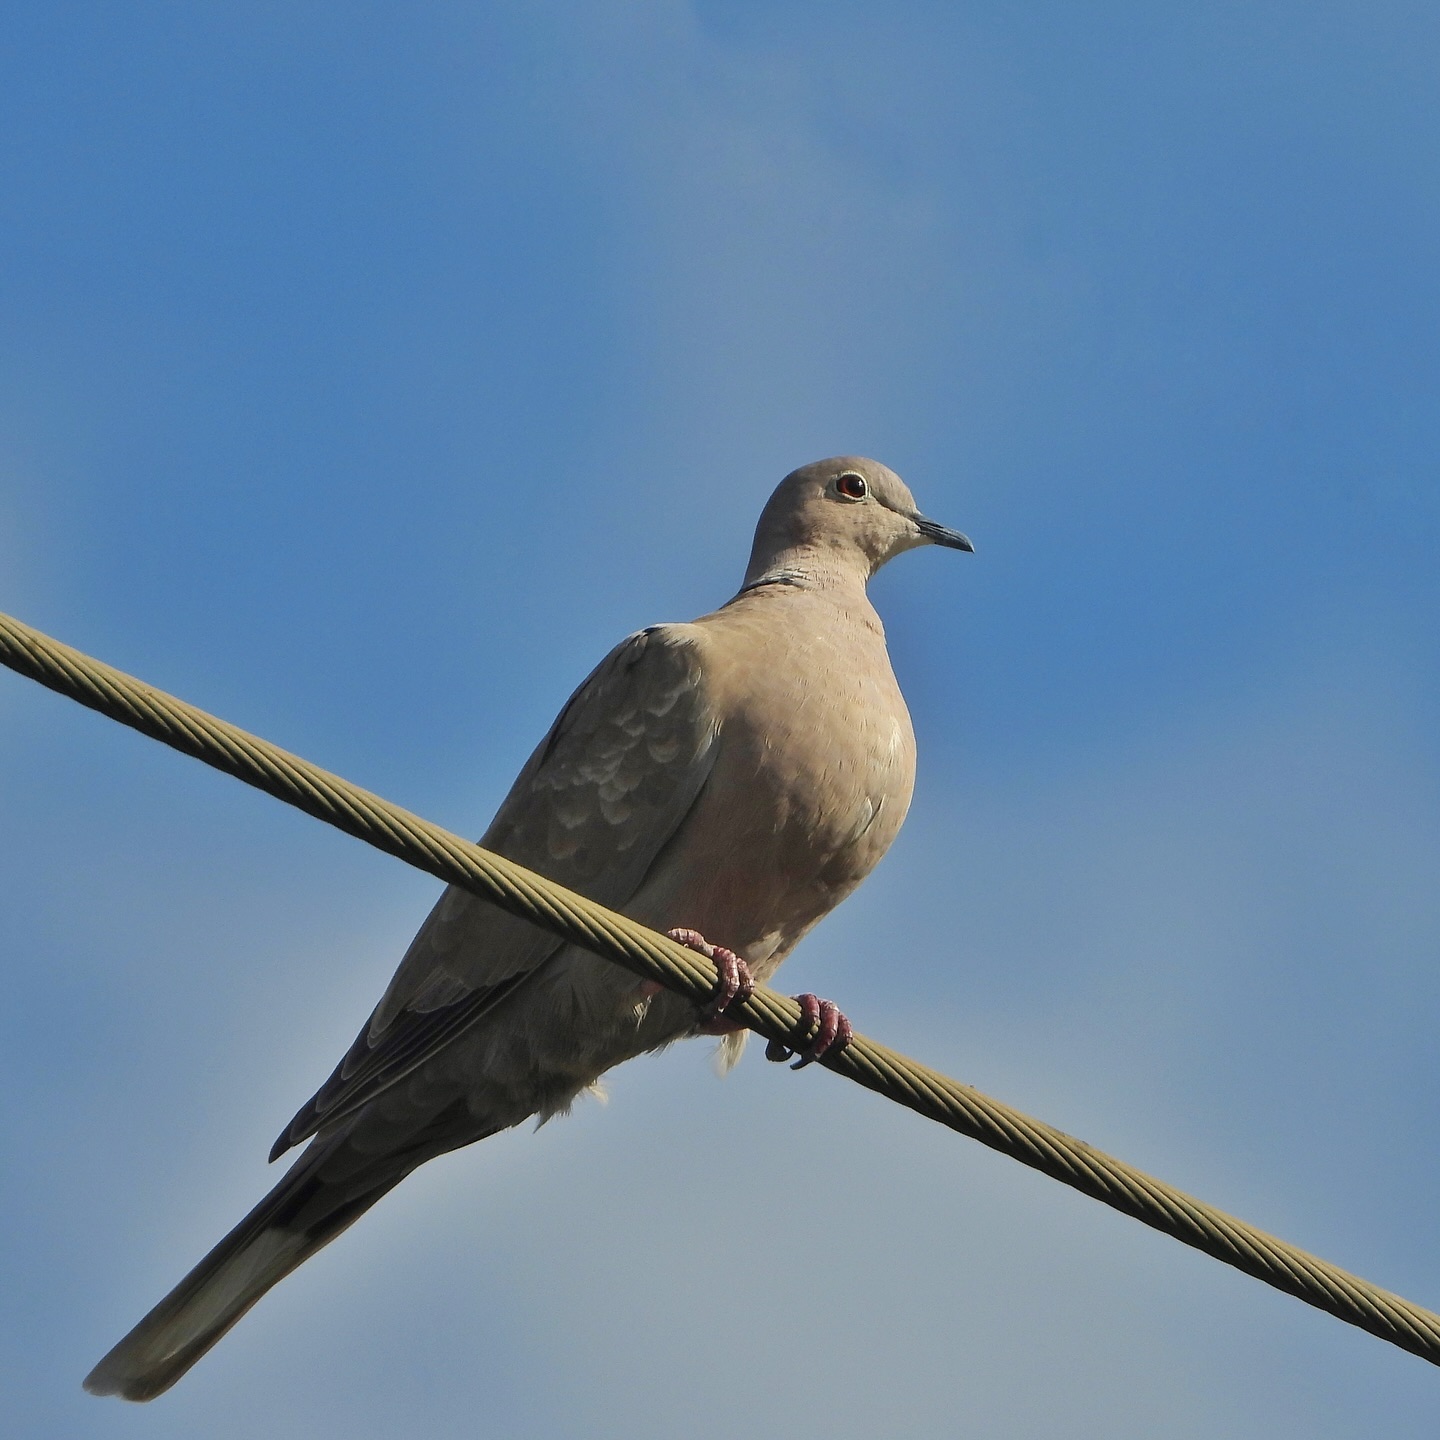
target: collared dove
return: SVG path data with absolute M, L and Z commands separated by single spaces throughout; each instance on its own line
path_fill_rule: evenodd
M 699 1031 L 727 1033 L 721 1047 L 732 1064 L 746 1033 L 727 1026 L 724 1006 L 772 973 L 801 938 L 864 879 L 895 838 L 911 799 L 914 737 L 865 583 L 893 555 L 930 543 L 970 551 L 967 538 L 920 515 L 903 481 L 870 459 L 839 457 L 801 467 L 783 480 L 762 512 L 742 589 L 728 604 L 692 623 L 657 625 L 624 639 L 575 693 L 523 769 L 481 844 L 714 956 L 722 973 L 718 995 L 706 1012 L 457 888 L 447 889 L 416 936 L 368 1023 L 329 1079 L 286 1127 L 271 1156 L 311 1141 L 277 1185 L 89 1374 L 89 1391 L 147 1401 L 170 1387 L 267 1291 L 425 1161 L 536 1116 L 560 1114 L 611 1066 Z M 803 1063 L 848 1040 L 849 1025 L 832 1004 L 807 995 L 794 1047 Z

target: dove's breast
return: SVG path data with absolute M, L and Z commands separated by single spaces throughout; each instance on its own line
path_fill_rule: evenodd
M 718 722 L 718 756 L 704 790 L 658 873 L 666 878 L 631 911 L 658 924 L 691 926 L 744 955 L 763 977 L 801 936 L 863 880 L 892 843 L 908 808 L 914 779 L 915 747 L 909 716 L 886 655 L 883 632 L 872 610 L 822 594 L 783 589 L 746 595 L 698 624 L 706 674 L 721 677 L 710 697 Z

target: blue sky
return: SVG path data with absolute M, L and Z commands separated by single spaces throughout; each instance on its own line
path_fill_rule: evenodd
M 784 982 L 835 996 L 862 1029 L 1417 1301 L 1440 1307 L 1440 966 L 1440 413 L 1438 17 L 1422 4 L 495 4 L 55 4 L 10 14 L 0 81 L 0 607 L 462 832 L 476 834 L 574 682 L 627 630 L 706 611 L 734 591 L 760 503 L 785 470 L 825 453 L 864 452 L 898 468 L 930 513 L 973 534 L 979 554 L 906 556 L 874 584 L 922 748 L 917 803 L 890 859 L 787 965 Z M 14 677 L 0 676 L 0 949 L 9 996 L 0 1018 L 0 1394 L 8 1432 L 36 1437 L 726 1436 L 785 1424 L 845 1435 L 1348 1437 L 1433 1435 L 1434 1369 L 827 1075 L 746 1062 L 722 1084 L 696 1042 L 614 1074 L 610 1103 L 432 1164 L 277 1290 L 169 1396 L 144 1409 L 84 1397 L 84 1371 L 267 1188 L 267 1145 L 355 1033 L 437 890 L 431 880 Z

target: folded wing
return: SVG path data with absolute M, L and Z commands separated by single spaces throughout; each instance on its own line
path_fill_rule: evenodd
M 707 692 L 697 633 L 690 625 L 666 625 L 643 630 L 625 639 L 576 691 L 521 773 L 480 843 L 612 908 L 623 909 L 644 880 L 659 853 L 688 817 L 714 765 L 720 727 Z M 523 985 L 564 942 L 461 889 L 449 887 L 422 926 L 370 1021 L 325 1084 L 291 1121 L 272 1149 L 271 1159 L 357 1109 L 428 1059 Z

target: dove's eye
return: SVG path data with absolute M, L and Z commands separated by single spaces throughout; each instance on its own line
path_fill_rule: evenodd
M 857 501 L 865 499 L 868 493 L 868 487 L 864 478 L 859 474 L 852 472 L 844 472 L 835 479 L 835 489 L 840 496 L 848 500 Z

